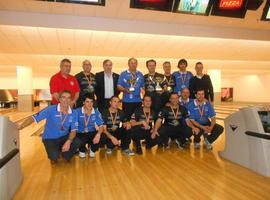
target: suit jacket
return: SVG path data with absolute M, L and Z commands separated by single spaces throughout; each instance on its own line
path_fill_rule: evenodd
M 96 91 L 97 101 L 99 102 L 104 100 L 105 93 L 104 78 L 104 71 L 96 73 L 96 77 L 95 75 L 97 85 L 96 87 Z M 114 91 L 114 95 L 118 96 L 119 95 L 119 91 L 117 89 L 117 84 L 119 76 L 118 74 L 114 73 L 113 74 L 113 80 L 114 86 L 113 84 Z

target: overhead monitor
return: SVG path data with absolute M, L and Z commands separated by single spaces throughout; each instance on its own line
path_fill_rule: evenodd
M 130 3 L 130 8 L 148 9 L 152 10 L 167 11 L 172 11 L 173 4 L 174 0 L 131 0 Z
M 248 0 L 216 0 L 213 5 L 212 12 L 211 10 L 211 15 L 222 16 L 227 17 L 240 18 L 244 18 L 247 10 L 247 6 Z
M 213 0 L 179 0 L 175 2 L 174 11 L 175 12 L 191 14 L 202 15 L 209 15 L 210 10 L 212 5 Z

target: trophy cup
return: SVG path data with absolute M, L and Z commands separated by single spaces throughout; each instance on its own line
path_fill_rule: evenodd
M 162 86 L 161 88 L 160 84 L 163 80 L 159 77 L 155 77 L 157 78 L 155 79 L 156 85 L 155 90 L 158 92 L 162 91 Z
M 129 92 L 130 90 L 130 92 L 134 92 L 135 90 L 136 79 L 133 78 L 128 81 L 130 84 Z

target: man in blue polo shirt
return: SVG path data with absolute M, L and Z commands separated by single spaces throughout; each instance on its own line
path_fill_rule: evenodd
M 201 148 L 200 147 L 200 138 L 202 134 L 204 136 L 204 140 L 206 147 L 208 150 L 212 150 L 212 144 L 219 136 L 223 132 L 224 128 L 220 125 L 216 123 L 216 114 L 213 107 L 209 101 L 205 99 L 204 90 L 205 89 L 198 89 L 196 92 L 196 97 L 193 101 L 189 106 L 189 112 L 190 116 L 189 117 L 191 121 L 194 125 L 200 129 L 200 131 L 198 134 L 194 134 L 194 147 L 197 149 Z
M 183 88 L 181 91 L 181 96 L 179 98 L 180 105 L 181 105 L 187 108 L 188 109 L 189 104 L 193 102 L 193 99 L 190 98 L 190 92 L 188 88 Z
M 83 106 L 83 107 L 76 109 L 78 117 L 78 130 L 77 137 L 81 140 L 82 144 L 80 148 L 79 149 L 79 157 L 84 158 L 86 157 L 86 144 L 88 144 L 89 151 L 89 155 L 91 158 L 95 157 L 95 152 L 99 149 L 100 139 L 101 135 L 103 131 L 103 125 L 104 123 L 101 114 L 98 110 L 93 107 L 94 102 L 94 98 L 91 94 L 87 94 L 82 98 Z
M 120 92 L 123 92 L 123 104 L 122 106 L 123 110 L 128 118 L 130 119 L 131 115 L 134 113 L 135 109 L 141 106 L 141 91 L 143 87 L 144 89 L 144 79 L 143 74 L 139 71 L 137 71 L 137 67 L 138 61 L 134 58 L 129 58 L 128 63 L 129 69 L 121 73 L 119 78 L 118 81 L 117 87 Z
M 61 153 L 65 160 L 69 161 L 76 152 L 79 147 L 81 143 L 79 139 L 75 137 L 78 126 L 77 117 L 77 113 L 73 111 L 70 107 L 71 101 L 71 93 L 68 91 L 62 91 L 59 96 L 60 104 L 50 106 L 44 109 L 38 113 L 26 119 L 22 124 L 18 125 L 19 130 L 35 122 L 37 123 L 45 119 L 46 119 L 45 129 L 42 136 L 42 140 L 44 144 L 48 157 L 52 163 L 56 163 Z
M 176 83 L 176 87 L 174 88 L 174 92 L 177 92 L 180 96 L 182 88 L 189 88 L 189 84 L 190 80 L 193 76 L 193 74 L 189 71 L 186 70 L 186 69 L 188 65 L 187 61 L 185 59 L 181 59 L 180 61 L 179 59 L 178 65 L 179 71 L 174 72 L 173 75 L 175 77 Z

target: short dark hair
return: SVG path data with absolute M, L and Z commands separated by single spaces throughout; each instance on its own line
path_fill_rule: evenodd
M 151 100 L 152 102 L 152 97 L 149 95 L 145 95 L 143 96 L 143 100 L 144 102 L 145 98 L 149 97 Z
M 62 95 L 62 94 L 66 93 L 71 95 L 71 91 L 69 90 L 62 90 L 59 94 L 60 99 Z
M 196 65 L 200 65 L 199 64 L 203 65 L 203 63 L 201 62 L 197 62 Z
M 170 95 L 170 99 L 172 95 L 175 95 L 179 96 L 177 92 L 172 92 Z
M 172 64 L 168 61 L 166 61 L 163 63 L 163 67 L 165 64 L 170 64 L 170 65 Z
M 188 64 L 187 60 L 183 59 L 180 59 L 178 62 L 178 66 L 177 67 L 179 68 L 181 64 L 186 64 L 184 65 L 188 66 Z
M 71 61 L 69 59 L 65 58 L 61 60 L 60 65 L 60 66 L 65 62 L 70 63 L 71 65 Z
M 146 65 L 147 67 L 150 62 L 154 62 L 156 66 L 156 61 L 153 59 L 148 60 L 146 61 Z
M 109 62 L 113 62 L 109 59 L 105 59 L 103 62 L 103 64 L 104 66 L 107 62 L 111 61 Z
M 119 100 L 121 99 L 117 96 L 115 95 L 111 97 L 110 100 L 111 101 L 115 98 L 119 99 Z
M 84 94 L 82 98 L 83 102 L 87 99 L 89 99 L 93 101 L 94 103 L 95 100 L 93 96 L 89 94 L 85 94 L 85 96 Z
M 204 88 L 196 88 L 195 93 L 196 95 L 199 91 L 203 91 L 204 93 Z
M 134 57 L 128 59 L 128 63 L 129 63 L 133 60 L 137 61 L 135 62 L 138 63 L 138 60 Z

